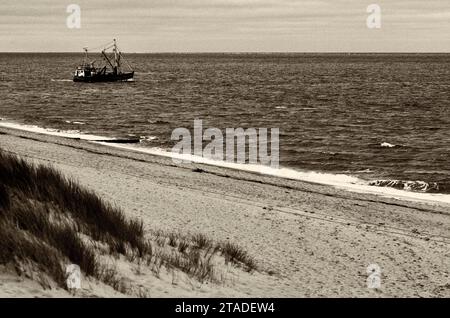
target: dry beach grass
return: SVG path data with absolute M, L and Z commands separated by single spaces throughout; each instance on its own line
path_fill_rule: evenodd
M 94 278 L 125 295 L 145 295 L 142 289 L 136 294 L 132 284 L 126 284 L 121 278 L 121 274 L 117 269 L 108 267 L 99 255 L 124 258 L 129 262 L 149 267 L 153 273 L 159 274 L 161 267 L 177 270 L 200 281 L 217 281 L 214 258 L 222 257 L 228 262 L 240 266 L 249 272 L 256 269 L 256 264 L 246 251 L 231 243 L 216 243 L 202 234 L 190 235 L 161 231 L 155 231 L 146 237 L 142 221 L 135 219 L 127 219 L 119 208 L 111 206 L 93 192 L 82 187 L 73 180 L 65 177 L 58 171 L 48 166 L 35 165 L 0 150 L 0 265 L 13 265 L 18 275 L 28 276 L 36 280 L 45 288 L 52 288 L 52 281 L 60 288 L 67 289 L 65 267 L 72 263 L 78 265 L 85 276 Z

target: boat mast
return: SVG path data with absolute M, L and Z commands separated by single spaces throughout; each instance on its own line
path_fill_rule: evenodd
M 83 48 L 85 52 L 84 65 L 87 65 L 88 63 L 88 49 L 89 48 L 85 47 Z
M 118 67 L 117 50 L 116 39 L 114 39 L 114 44 L 113 48 L 114 56 L 114 72 L 117 73 Z

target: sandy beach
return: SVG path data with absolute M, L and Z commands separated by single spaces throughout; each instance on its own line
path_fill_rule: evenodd
M 0 127 L 0 149 L 37 163 L 49 164 L 93 190 L 103 198 L 123 209 L 127 216 L 142 218 L 146 231 L 157 230 L 179 231 L 185 233 L 201 233 L 218 240 L 236 242 L 246 249 L 258 264 L 258 271 L 251 273 L 237 273 L 222 284 L 175 284 L 149 274 L 142 278 L 142 283 L 154 288 L 150 296 L 191 297 L 227 296 L 238 297 L 450 297 L 450 205 L 443 203 L 403 201 L 376 195 L 351 192 L 333 187 L 199 164 L 188 163 L 176 165 L 168 158 L 113 148 L 86 141 L 38 134 Z M 52 291 L 39 291 L 39 287 L 32 288 L 4 271 L 0 271 L 0 294 L 11 296 L 33 296 L 37 294 L 48 296 Z M 367 266 L 377 264 L 381 270 L 381 288 L 375 289 L 367 288 Z M 54 297 L 65 295 L 62 290 L 55 290 Z M 110 296 L 115 294 L 111 291 L 99 295 Z

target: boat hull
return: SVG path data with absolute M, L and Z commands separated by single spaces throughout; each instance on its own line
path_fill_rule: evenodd
M 95 82 L 112 82 L 127 81 L 133 79 L 134 75 L 134 72 L 128 72 L 130 73 L 125 73 L 115 74 L 111 73 L 101 74 L 96 74 L 92 76 L 74 76 L 73 81 L 76 82 L 86 82 L 90 83 Z

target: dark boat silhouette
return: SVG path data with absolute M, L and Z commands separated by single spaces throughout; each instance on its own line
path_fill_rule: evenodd
M 101 52 L 102 56 L 107 64 L 99 68 L 95 66 L 95 61 L 89 61 L 88 54 L 88 49 L 84 47 L 85 57 L 82 65 L 77 68 L 74 74 L 73 81 L 76 82 L 108 82 L 127 81 L 132 80 L 134 76 L 134 72 L 130 65 L 125 60 L 117 45 L 115 38 L 112 43 L 111 41 Z M 124 72 L 123 69 L 122 64 L 123 61 L 130 70 L 129 72 Z M 113 57 L 108 57 L 105 50 L 112 49 Z

